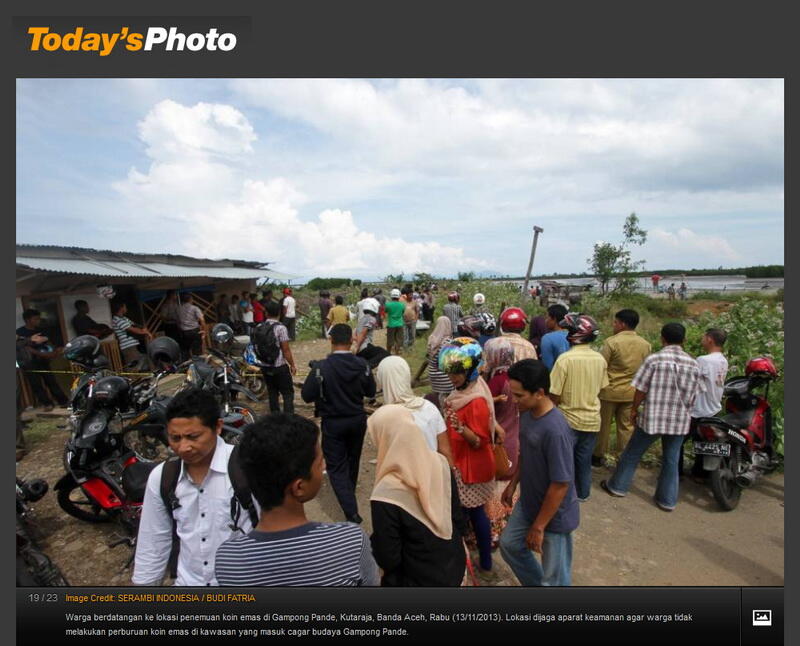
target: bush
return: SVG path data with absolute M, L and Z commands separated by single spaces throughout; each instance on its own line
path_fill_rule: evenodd
M 304 289 L 315 291 L 326 289 L 333 289 L 345 286 L 350 286 L 352 283 L 351 279 L 347 278 L 321 278 L 317 277 L 308 282 Z

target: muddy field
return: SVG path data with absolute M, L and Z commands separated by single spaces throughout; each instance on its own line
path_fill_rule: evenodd
M 652 502 L 657 470 L 640 468 L 629 496 L 623 499 L 609 497 L 599 487 L 599 481 L 609 475 L 608 469 L 593 469 L 594 486 L 590 500 L 581 505 L 581 524 L 574 537 L 573 585 L 726 585 L 781 586 L 784 581 L 784 483 L 783 474 L 772 474 L 744 493 L 739 507 L 734 512 L 722 512 L 715 503 L 709 489 L 688 479 L 682 481 L 678 508 L 670 514 L 658 510 Z M 111 523 L 94 525 L 69 517 L 59 508 L 52 491 L 35 505 L 35 518 L 44 549 L 61 568 L 72 585 L 96 586 L 130 585 L 130 570 L 124 568 L 131 552 L 125 545 L 110 549 L 108 545 L 118 531 Z M 16 468 L 22 478 L 43 477 L 52 487 L 63 473 L 62 450 L 68 435 L 60 418 L 48 418 L 48 437 L 34 446 Z M 375 449 L 366 439 L 357 494 L 366 532 L 371 532 L 368 497 L 374 480 Z M 307 515 L 314 521 L 340 521 L 345 519 L 326 480 L 318 498 L 307 505 Z M 325 356 L 328 345 L 321 340 L 292 344 L 300 374 L 305 374 L 308 360 Z M 495 551 L 495 575 L 480 581 L 484 585 L 517 585 L 514 576 Z M 296 412 L 311 417 L 314 413 L 296 394 Z

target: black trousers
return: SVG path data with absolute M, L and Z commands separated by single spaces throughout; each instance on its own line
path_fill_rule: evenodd
M 350 518 L 358 513 L 358 508 L 355 493 L 363 442 L 367 427 L 366 414 L 354 417 L 342 418 L 322 418 L 322 449 L 328 475 L 336 497 L 346 517 Z
M 199 329 L 195 329 L 193 330 L 183 330 L 181 333 L 181 347 L 187 359 L 191 356 L 196 356 L 201 354 L 202 350 L 202 340 Z
M 43 405 L 59 405 L 63 406 L 68 403 L 68 399 L 55 379 L 54 375 L 47 373 L 38 373 L 25 371 L 25 374 L 33 392 L 34 396 L 39 403 Z M 49 362 L 36 362 L 30 366 L 30 371 L 50 371 L 50 367 Z M 52 399 L 47 393 L 45 386 L 52 396 Z
M 294 387 L 290 370 L 288 365 L 284 365 L 276 368 L 261 367 L 265 382 L 267 388 L 270 412 L 280 412 L 279 396 L 283 397 L 283 411 L 286 413 L 294 413 Z

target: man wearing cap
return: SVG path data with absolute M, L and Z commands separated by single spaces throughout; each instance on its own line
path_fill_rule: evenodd
M 400 301 L 401 291 L 395 287 L 390 293 L 391 300 L 387 302 L 385 307 L 387 315 L 387 351 L 393 354 L 398 354 L 403 342 L 404 320 L 405 304 Z
M 588 500 L 591 490 L 591 457 L 601 424 L 601 410 L 599 392 L 609 384 L 606 359 L 588 345 L 596 339 L 598 326 L 592 317 L 578 313 L 568 313 L 558 326 L 567 330 L 567 339 L 571 348 L 557 357 L 550 375 L 550 397 L 559 408 L 572 429 L 575 440 L 574 451 L 576 494 L 580 502 Z

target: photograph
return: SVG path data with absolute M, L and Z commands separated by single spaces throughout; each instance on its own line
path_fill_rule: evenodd
M 759 587 L 784 586 L 784 78 L 597 77 L 59 78 L 16 78 L 16 587 L 149 587 L 172 593 L 198 587 Z M 771 622 L 771 611 L 759 610 L 752 624 Z

